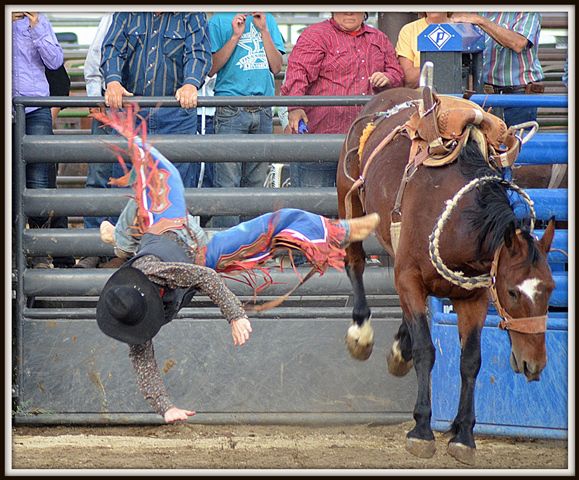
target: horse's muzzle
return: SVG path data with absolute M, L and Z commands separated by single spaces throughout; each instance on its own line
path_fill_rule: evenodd
M 510 364 L 512 368 L 515 373 L 523 373 L 525 376 L 528 382 L 536 381 L 540 381 L 540 375 L 543 368 L 531 365 L 525 361 L 522 362 L 522 366 L 519 365 L 515 356 L 511 351 Z

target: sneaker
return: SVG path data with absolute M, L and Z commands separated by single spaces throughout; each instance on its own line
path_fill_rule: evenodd
M 362 217 L 354 218 L 345 221 L 349 226 L 349 236 L 345 243 L 347 245 L 353 242 L 360 242 L 367 238 L 377 227 L 380 221 L 380 217 L 376 212 Z
M 103 242 L 111 245 L 115 244 L 114 236 L 115 226 L 110 223 L 110 222 L 105 220 L 101 223 L 100 228 L 100 237 Z
M 96 256 L 89 256 L 87 257 L 83 257 L 72 267 L 75 268 L 97 268 L 97 267 L 100 262 L 100 258 Z

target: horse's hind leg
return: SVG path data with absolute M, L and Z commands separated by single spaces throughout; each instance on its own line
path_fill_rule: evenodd
M 403 318 L 402 322 L 396 335 L 392 346 L 387 358 L 388 371 L 395 376 L 401 377 L 406 375 L 411 370 L 413 365 L 412 354 L 412 347 L 410 335 L 408 330 L 407 321 Z
M 476 448 L 473 431 L 475 425 L 474 392 L 476 380 L 481 364 L 481 331 L 485 320 L 488 307 L 488 302 L 485 289 L 478 299 L 466 301 L 452 301 L 458 316 L 458 326 L 461 348 L 461 359 L 460 364 L 461 382 L 460 399 L 457 414 L 448 432 L 452 435 L 448 445 L 448 453 L 461 462 L 470 465 L 474 465 Z
M 351 355 L 358 360 L 365 360 L 369 358 L 372 352 L 373 346 L 373 330 L 370 323 L 371 312 L 367 302 L 363 280 L 363 274 L 365 267 L 365 253 L 361 242 L 352 243 L 346 250 L 347 254 L 347 259 L 346 270 L 353 289 L 353 298 L 354 302 L 353 311 L 353 324 L 348 330 L 346 337 L 346 344 Z

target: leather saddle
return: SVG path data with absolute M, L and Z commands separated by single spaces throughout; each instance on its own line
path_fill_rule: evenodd
M 413 114 L 404 126 L 405 132 L 413 142 L 415 155 L 409 161 L 420 159 L 417 163 L 429 166 L 441 166 L 453 162 L 470 136 L 478 143 L 487 161 L 496 168 L 509 167 L 515 162 L 521 147 L 521 141 L 506 125 L 503 120 L 484 110 L 478 105 L 464 98 L 436 94 L 428 87 L 424 87 L 421 100 L 418 105 L 418 111 Z

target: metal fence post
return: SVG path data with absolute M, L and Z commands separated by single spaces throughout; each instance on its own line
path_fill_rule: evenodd
M 16 293 L 15 304 L 13 299 L 13 307 L 15 307 L 15 315 L 12 320 L 13 338 L 12 342 L 13 349 L 12 353 L 13 369 L 13 397 L 18 404 L 19 398 L 19 388 L 21 384 L 22 367 L 22 322 L 25 300 L 23 284 L 23 280 L 25 265 L 23 234 L 25 226 L 24 206 L 21 200 L 26 184 L 26 171 L 22 151 L 23 138 L 25 134 L 25 107 L 21 104 L 15 104 L 15 114 L 13 154 L 14 160 L 13 165 L 15 169 L 12 187 L 16 191 L 13 197 L 16 201 L 12 208 L 16 210 L 12 217 L 12 228 L 17 230 L 13 234 L 15 238 L 15 251 L 12 251 L 12 256 L 16 262 L 16 282 L 15 289 Z

